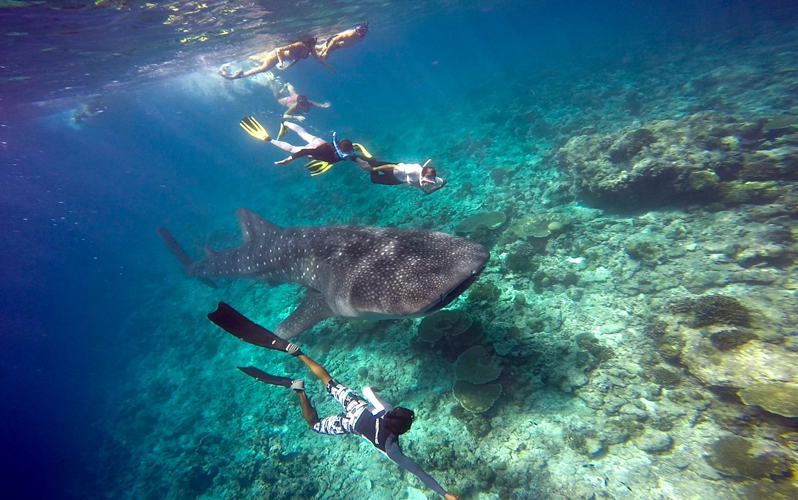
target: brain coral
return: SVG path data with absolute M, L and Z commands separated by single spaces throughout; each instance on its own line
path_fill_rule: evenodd
M 502 390 L 501 384 L 475 384 L 461 380 L 456 382 L 453 388 L 454 397 L 464 409 L 474 413 L 480 413 L 489 410 L 501 394 Z

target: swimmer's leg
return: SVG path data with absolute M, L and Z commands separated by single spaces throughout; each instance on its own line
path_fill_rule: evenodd
M 303 148 L 296 146 L 290 144 L 286 142 L 273 139 L 268 141 L 275 146 L 293 155 L 297 153 L 303 149 Z
M 322 384 L 326 386 L 331 379 L 331 377 L 324 367 L 323 367 L 305 354 L 300 354 L 296 356 L 306 365 Z
M 375 184 L 388 185 L 398 185 L 403 183 L 397 179 L 392 170 L 373 170 L 370 172 L 371 182 Z
M 309 144 L 315 141 L 316 142 L 321 141 L 321 139 L 307 132 L 300 126 L 294 123 L 290 122 L 284 122 L 285 126 L 296 133 L 305 141 Z

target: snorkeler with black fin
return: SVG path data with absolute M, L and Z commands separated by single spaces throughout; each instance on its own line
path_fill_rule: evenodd
M 238 338 L 256 345 L 288 353 L 299 359 L 325 387 L 328 393 L 343 406 L 344 412 L 321 419 L 304 392 L 304 380 L 272 375 L 252 366 L 238 367 L 242 372 L 263 383 L 291 389 L 297 394 L 303 417 L 309 426 L 317 433 L 331 435 L 355 434 L 370 442 L 378 451 L 398 465 L 418 477 L 424 484 L 447 500 L 459 500 L 456 496 L 446 491 L 414 461 L 403 454 L 398 443 L 398 437 L 411 429 L 414 418 L 414 411 L 401 407 L 394 408 L 368 388 L 363 389 L 364 398 L 333 379 L 325 368 L 300 351 L 298 347 L 278 337 L 266 329 L 256 324 L 225 303 L 219 303 L 217 310 L 207 315 L 211 321 Z

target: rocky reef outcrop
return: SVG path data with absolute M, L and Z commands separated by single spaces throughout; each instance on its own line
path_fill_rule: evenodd
M 700 112 L 677 119 L 655 120 L 624 128 L 609 134 L 595 132 L 573 136 L 556 154 L 557 166 L 572 177 L 575 196 L 592 205 L 608 208 L 647 208 L 667 204 L 720 202 L 725 204 L 758 203 L 772 201 L 780 195 L 784 184 L 798 179 L 798 129 L 792 126 L 773 127 L 769 125 L 773 120 L 744 121 L 708 112 Z

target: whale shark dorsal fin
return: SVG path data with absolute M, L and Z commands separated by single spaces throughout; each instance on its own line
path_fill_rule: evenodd
M 262 218 L 253 212 L 245 208 L 241 207 L 236 210 L 236 216 L 239 222 L 242 233 L 242 238 L 245 243 L 252 241 L 254 239 L 267 238 L 280 227 Z
M 289 339 L 308 329 L 324 319 L 334 316 L 334 314 L 329 307 L 324 296 L 320 292 L 308 289 L 301 303 L 287 318 L 280 323 L 274 331 L 275 334 L 284 339 Z

